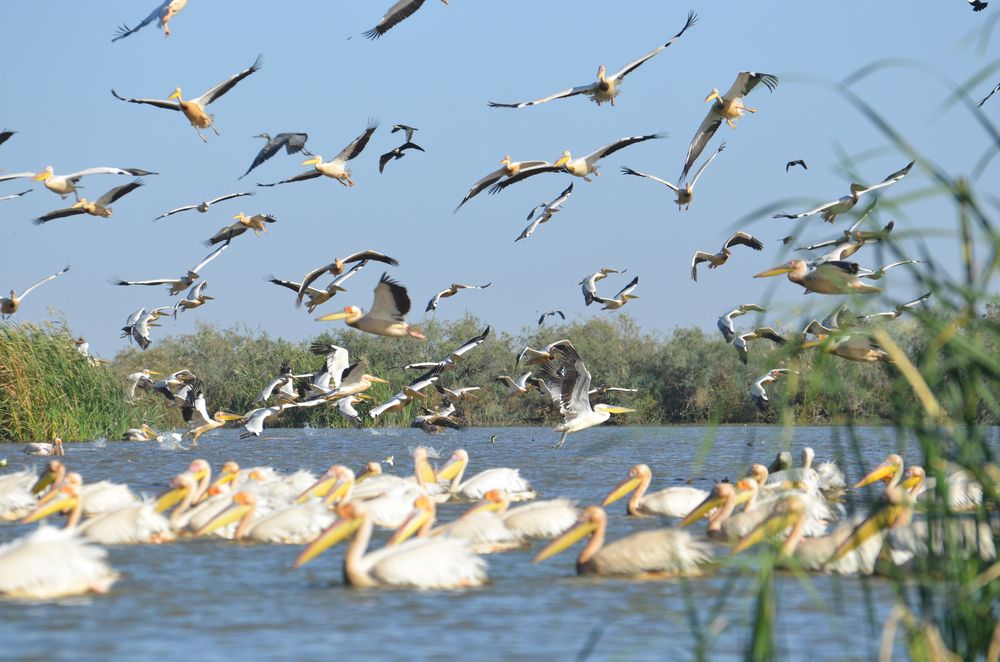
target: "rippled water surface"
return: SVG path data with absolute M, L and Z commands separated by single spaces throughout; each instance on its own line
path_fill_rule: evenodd
M 499 659 L 505 657 L 571 659 L 588 650 L 594 659 L 691 659 L 700 632 L 712 660 L 740 656 L 750 639 L 755 590 L 752 556 L 731 560 L 726 549 L 714 548 L 724 565 L 687 582 L 577 578 L 573 572 L 577 547 L 539 565 L 530 564 L 530 550 L 487 556 L 492 585 L 460 593 L 346 588 L 341 581 L 341 548 L 331 550 L 302 570 L 290 569 L 299 547 L 193 540 L 169 544 L 110 548 L 110 562 L 122 575 L 108 595 L 44 603 L 0 601 L 0 658 L 76 659 L 139 656 L 276 659 L 439 658 Z M 603 427 L 572 435 L 562 449 L 551 448 L 558 435 L 543 428 L 472 429 L 431 437 L 418 430 L 267 430 L 261 440 L 240 441 L 229 429 L 204 438 L 196 450 L 153 443 L 99 442 L 69 445 L 65 463 L 91 481 L 106 479 L 128 483 L 135 491 L 154 495 L 195 457 L 205 457 L 216 468 L 230 458 L 244 466 L 269 465 L 283 472 L 306 468 L 318 474 L 335 462 L 358 468 L 365 462 L 395 455 L 395 474 L 411 473 L 410 451 L 419 444 L 434 448 L 445 462 L 452 449 L 465 446 L 472 458 L 466 476 L 493 466 L 519 467 L 543 498 L 567 495 L 585 504 L 599 502 L 635 462 L 646 462 L 653 470 L 652 490 L 688 482 L 708 490 L 715 480 L 741 476 L 752 462 L 769 462 L 778 450 L 814 447 L 819 461 L 836 458 L 851 479 L 890 453 L 907 447 L 890 427 L 859 430 L 860 458 L 845 429 L 816 427 L 650 428 Z M 810 587 L 789 573 L 778 579 L 779 643 L 787 658 L 818 660 L 871 659 L 891 600 L 891 585 L 881 580 L 815 576 Z M 624 517 L 624 501 L 609 507 L 609 540 L 662 522 Z M 31 465 L 41 469 L 46 459 L 25 456 L 20 445 L 0 446 L 12 472 Z M 28 533 L 28 526 L 0 525 L 0 541 Z M 439 508 L 439 519 L 452 519 L 463 507 L 449 504 Z

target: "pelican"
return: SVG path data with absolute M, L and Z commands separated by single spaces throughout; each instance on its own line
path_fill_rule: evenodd
M 806 291 L 824 294 L 865 294 L 882 292 L 881 288 L 859 282 L 859 265 L 853 262 L 839 261 L 825 262 L 810 268 L 805 261 L 796 259 L 755 275 L 754 279 L 786 274 L 790 281 L 803 287 Z
M 29 193 L 34 189 L 29 189 L 18 193 L 2 196 L 0 196 L 0 201 L 10 200 L 16 198 L 23 196 L 28 193 Z
M 159 174 L 154 172 L 133 168 L 95 167 L 64 175 L 56 175 L 51 164 L 39 172 L 23 172 L 0 175 L 0 182 L 20 178 L 31 178 L 36 181 L 42 181 L 47 189 L 59 195 L 64 199 L 71 193 L 79 200 L 77 186 L 81 178 L 85 176 L 106 174 L 111 175 L 126 175 L 139 177 Z
M 36 225 L 41 225 L 56 219 L 85 213 L 94 216 L 109 218 L 112 214 L 111 205 L 124 196 L 142 186 L 144 182 L 140 179 L 111 189 L 95 201 L 91 202 L 84 198 L 79 199 L 73 206 L 48 213 L 34 219 L 32 223 Z
M 470 551 L 477 554 L 490 554 L 524 547 L 524 543 L 520 536 L 506 526 L 502 518 L 496 511 L 500 506 L 499 502 L 487 500 L 468 510 L 455 520 L 446 524 L 432 528 L 436 518 L 436 506 L 428 496 L 420 496 L 414 501 L 412 513 L 387 542 L 387 546 L 399 545 L 414 535 L 421 538 L 438 537 L 460 540 L 469 545 Z
M 346 419 L 355 427 L 359 428 L 363 427 L 364 422 L 362 417 L 354 406 L 364 399 L 369 399 L 369 396 L 362 394 L 351 395 L 338 399 L 336 403 L 338 413 L 341 417 Z
M 696 251 L 692 259 L 691 268 L 691 276 L 693 281 L 697 281 L 697 265 L 706 261 L 709 265 L 708 269 L 714 269 L 726 263 L 731 255 L 730 249 L 738 245 L 744 245 L 756 251 L 760 251 L 764 248 L 762 242 L 746 232 L 738 231 L 731 236 L 724 244 L 720 251 L 714 254 L 701 251 Z
M 771 327 L 760 327 L 750 332 L 742 334 L 738 334 L 733 341 L 733 345 L 741 361 L 746 365 L 748 362 L 748 345 L 750 341 L 760 339 L 766 339 L 776 344 L 780 345 L 785 343 L 785 338 L 780 335 Z
M 278 377 L 273 380 L 266 385 L 254 401 L 255 404 L 262 404 L 267 402 L 276 391 L 278 400 L 282 402 L 292 402 L 296 400 L 298 396 L 294 388 L 294 380 L 295 376 L 292 371 L 290 361 L 285 359 L 280 367 Z
M 501 375 L 496 378 L 497 381 L 506 385 L 508 389 L 506 395 L 509 397 L 515 397 L 527 394 L 531 389 L 530 381 L 532 376 L 532 371 L 522 374 L 516 381 L 507 375 Z
M 101 481 L 94 483 L 84 484 L 81 475 L 75 472 L 65 472 L 65 467 L 57 461 L 49 463 L 48 472 L 36 483 L 35 488 L 49 484 L 53 485 L 53 489 L 39 500 L 39 505 L 43 505 L 69 492 L 74 492 L 82 498 L 81 514 L 85 517 L 91 517 L 118 510 L 141 503 L 140 499 L 135 496 L 127 485 Z
M 753 466 L 752 471 L 758 478 L 758 482 L 761 487 L 772 487 L 789 482 L 804 481 L 808 485 L 826 491 L 842 490 L 845 486 L 845 480 L 843 474 L 834 462 L 821 462 L 814 470 L 812 466 L 815 455 L 815 451 L 810 447 L 804 447 L 801 452 L 802 467 L 797 469 L 790 469 L 790 456 L 786 453 L 779 453 L 779 460 L 787 460 L 787 464 L 782 464 L 781 469 L 769 474 L 768 469 L 759 464 Z M 777 470 L 777 459 L 772 468 Z
M 930 298 L 932 292 L 928 292 L 919 297 L 910 301 L 898 305 L 891 311 L 886 311 L 864 315 L 859 318 L 863 321 L 878 320 L 892 321 L 897 319 L 905 313 L 916 307 Z
M 640 172 L 624 166 L 621 169 L 623 174 L 646 178 L 659 183 L 671 189 L 676 195 L 675 203 L 678 205 L 678 210 L 688 210 L 693 199 L 694 187 L 701 176 L 708 166 L 716 157 L 720 153 L 725 149 L 727 143 L 723 142 L 712 156 L 696 171 L 694 178 L 690 182 L 683 185 L 677 185 L 658 177 L 648 174 Z
M 567 499 L 556 499 L 540 501 L 532 501 L 509 510 L 510 498 L 503 489 L 495 489 L 487 492 L 483 497 L 496 505 L 495 512 L 502 518 L 506 527 L 521 538 L 534 539 L 552 539 L 566 532 L 575 524 L 580 514 L 575 501 Z
M 487 326 L 481 334 L 466 341 L 457 348 L 451 351 L 444 360 L 433 362 L 426 362 L 414 363 L 404 366 L 404 369 L 415 369 L 428 370 L 437 369 L 442 373 L 455 367 L 458 362 L 469 352 L 483 344 L 488 337 L 491 331 L 491 327 Z
M 445 408 L 445 411 L 435 411 L 427 409 L 423 409 L 423 413 L 414 417 L 411 423 L 410 427 L 418 428 L 422 429 L 425 433 L 434 434 L 442 432 L 446 429 L 462 430 L 463 426 L 456 419 L 451 416 L 455 409 L 454 405 L 449 403 L 449 406 Z
M 631 388 L 608 386 L 592 387 L 588 392 L 588 396 L 592 397 L 595 396 L 602 396 L 610 392 L 628 393 L 632 394 L 636 393 L 640 390 L 636 388 Z
M 424 334 L 404 321 L 404 317 L 409 312 L 411 305 L 406 288 L 390 278 L 384 273 L 375 289 L 373 304 L 367 313 L 363 313 L 361 309 L 354 306 L 346 306 L 343 312 L 329 314 L 318 318 L 319 321 L 328 321 L 344 319 L 347 325 L 362 331 L 376 335 L 395 337 L 412 337 L 422 340 L 427 339 Z
M 361 361 L 351 365 L 348 349 L 330 343 L 314 342 L 310 345 L 310 352 L 314 355 L 324 357 L 323 365 L 308 376 L 310 382 L 306 397 L 312 397 L 329 393 L 341 387 L 345 376 L 350 376 L 360 365 L 358 379 L 366 366 Z
M 593 152 L 583 157 L 574 159 L 569 149 L 565 150 L 560 158 L 552 164 L 523 169 L 517 174 L 498 181 L 490 187 L 490 194 L 496 194 L 513 184 L 538 174 L 547 173 L 567 173 L 591 182 L 589 175 L 601 176 L 596 166 L 598 161 L 622 149 L 631 145 L 654 139 L 663 139 L 667 137 L 666 132 L 647 135 L 624 137 Z
M 303 161 L 301 165 L 314 165 L 313 169 L 284 180 L 269 184 L 258 184 L 258 186 L 268 187 L 288 183 L 303 181 L 321 176 L 325 176 L 336 180 L 344 186 L 355 186 L 351 178 L 352 172 L 347 167 L 347 162 L 361 154 L 378 126 L 378 121 L 370 120 L 365 131 L 350 143 L 333 159 L 325 162 L 320 154 L 315 154 L 309 159 Z
M 201 213 L 207 212 L 211 206 L 220 202 L 245 196 L 251 196 L 255 194 L 251 192 L 244 192 L 242 193 L 233 193 L 224 195 L 193 205 L 186 205 L 168 211 L 155 218 L 154 221 L 182 212 L 192 210 L 196 210 Z
M 246 439 L 252 437 L 259 437 L 262 433 L 265 421 L 270 418 L 276 418 L 290 408 L 294 408 L 301 405 L 298 403 L 291 403 L 285 402 L 273 406 L 256 408 L 244 414 L 241 418 L 243 425 L 240 432 L 239 439 Z
M 379 38 L 395 26 L 412 15 L 421 7 L 425 0 L 399 0 L 393 4 L 383 16 L 377 25 L 364 33 L 366 37 L 373 40 Z M 448 5 L 448 0 L 440 0 L 444 4 Z
M 700 567 L 711 560 L 711 551 L 707 543 L 694 540 L 687 532 L 674 529 L 657 529 L 637 532 L 605 545 L 606 514 L 602 507 L 590 506 L 583 511 L 576 526 L 554 540 L 534 557 L 533 562 L 537 563 L 558 554 L 585 537 L 591 538 L 579 554 L 576 566 L 577 574 L 615 575 L 647 578 L 660 577 L 695 576 L 700 574 Z
M 531 211 L 527 217 L 529 224 L 514 241 L 516 242 L 522 239 L 526 239 L 532 235 L 539 225 L 548 222 L 552 218 L 554 214 L 562 210 L 561 206 L 571 195 L 573 188 L 572 182 L 558 197 L 551 201 L 538 204 Z
M 207 139 L 200 129 L 211 128 L 215 134 L 220 135 L 214 123 L 214 115 L 206 113 L 206 107 L 222 96 L 242 80 L 260 69 L 262 62 L 260 55 L 251 66 L 210 89 L 199 97 L 187 100 L 183 99 L 181 88 L 177 87 L 167 100 L 127 98 L 119 95 L 112 89 L 113 96 L 120 100 L 133 103 L 150 105 L 160 108 L 182 112 L 189 121 L 201 139 L 207 143 Z
M 337 258 L 331 263 L 315 268 L 304 275 L 300 285 L 296 302 L 296 306 L 301 306 L 302 300 L 309 286 L 323 275 L 329 273 L 334 276 L 338 276 L 344 273 L 344 265 L 348 263 L 366 263 L 371 260 L 398 267 L 398 261 L 393 258 L 373 250 L 364 250 L 341 258 Z
M 813 209 L 803 212 L 792 214 L 783 213 L 775 214 L 772 218 L 779 218 L 796 219 L 822 213 L 823 220 L 832 223 L 836 220 L 836 216 L 851 211 L 857 204 L 861 196 L 866 193 L 887 187 L 903 179 L 914 165 L 913 160 L 903 168 L 889 175 L 881 182 L 871 186 L 855 183 L 850 184 L 850 194 L 842 197 L 837 200 L 823 204 Z
M 594 295 L 593 300 L 598 303 L 604 304 L 602 310 L 613 310 L 621 308 L 630 300 L 640 298 L 636 295 L 631 294 L 638 285 L 639 278 L 636 276 L 621 290 L 614 297 L 609 299 Z
M 373 420 L 386 411 L 400 411 L 410 402 L 417 397 L 426 397 L 422 390 L 440 379 L 440 370 L 434 369 L 421 376 L 403 388 L 390 399 L 371 409 L 368 413 Z
M 238 179 L 244 178 L 254 169 L 275 155 L 284 147 L 288 155 L 294 154 L 303 151 L 306 155 L 311 153 L 304 148 L 309 136 L 305 133 L 284 132 L 273 136 L 267 133 L 258 134 L 254 137 L 263 139 L 267 142 L 255 157 L 250 167 Z
M 184 297 L 183 297 L 175 304 L 173 316 L 176 319 L 178 311 L 185 311 L 199 307 L 216 298 L 203 293 L 207 285 L 207 281 L 201 281 L 193 286 Z
M 459 402 L 465 400 L 473 400 L 477 399 L 475 392 L 482 389 L 478 386 L 463 387 L 452 389 L 446 388 L 438 383 L 434 383 L 435 389 L 445 398 L 451 402 Z
M 604 508 L 632 492 L 627 508 L 627 513 L 632 516 L 646 516 L 653 515 L 682 518 L 688 514 L 710 495 L 707 491 L 686 486 L 673 487 L 646 494 L 652 478 L 652 473 L 648 465 L 638 464 L 631 467 L 626 478 L 612 489 L 601 504 Z
M 585 304 L 589 306 L 592 303 L 597 300 L 596 282 L 605 278 L 612 273 L 625 273 L 628 269 L 601 268 L 601 269 L 582 280 L 580 282 L 584 296 Z
M 560 310 L 552 310 L 544 313 L 540 316 L 538 322 L 538 326 L 542 325 L 547 317 L 552 316 L 558 315 L 565 322 L 565 314 Z
M 0 475 L 0 521 L 10 521 L 19 519 L 36 506 L 37 501 L 35 495 L 37 491 L 32 489 L 38 482 L 38 478 L 33 471 L 23 470 L 18 472 Z
M 338 293 L 348 291 L 342 285 L 367 264 L 367 260 L 360 260 L 350 269 L 338 276 L 328 285 L 323 290 L 309 286 L 302 288 L 302 282 L 290 281 L 279 279 L 271 274 L 265 275 L 265 280 L 296 292 L 298 302 L 298 293 L 302 290 L 302 296 L 309 298 L 306 302 L 308 312 L 312 314 L 318 306 L 323 304 Z
M 217 530 L 234 522 L 239 522 L 233 536 L 234 541 L 249 540 L 257 542 L 301 545 L 313 540 L 335 521 L 335 515 L 320 502 L 311 502 L 280 507 L 254 520 L 258 505 L 258 495 L 248 491 L 240 491 L 232 497 L 232 506 L 199 528 L 196 535 L 203 535 Z
M 366 361 L 358 361 L 348 367 L 343 371 L 341 383 L 328 393 L 328 399 L 334 399 L 359 394 L 369 389 L 373 383 L 390 383 L 386 380 L 366 373 L 367 365 Z M 324 376 L 321 374 L 319 385 L 314 378 L 313 386 L 318 390 L 322 388 Z M 326 386 L 329 388 L 329 381 Z
M 62 439 L 56 435 L 51 443 L 29 443 L 24 450 L 25 454 L 36 456 L 64 456 L 65 452 Z
M 56 278 L 70 269 L 67 265 L 65 268 L 36 282 L 28 287 L 19 295 L 12 289 L 9 297 L 0 297 L 0 315 L 5 320 L 17 312 L 22 301 L 28 294 L 36 288 L 45 283 Z
M 856 230 L 865 219 L 867 215 L 863 215 L 838 237 L 795 249 L 809 251 L 831 246 L 841 247 L 838 259 L 845 259 L 865 245 L 871 243 L 877 243 L 886 239 L 891 233 L 894 227 L 894 221 L 890 220 L 881 230 L 873 231 L 862 231 Z M 818 261 L 827 261 L 823 258 L 830 259 L 826 256 L 822 256 Z M 852 249 L 848 252 L 847 245 Z
M 466 289 L 487 289 L 492 283 L 487 283 L 483 285 L 471 285 L 452 283 L 448 288 L 435 294 L 428 303 L 425 312 L 435 311 L 441 298 L 451 297 L 457 294 L 459 290 Z
M 207 248 L 224 242 L 228 242 L 249 230 L 253 231 L 255 236 L 268 233 L 266 225 L 277 222 L 276 218 L 268 214 L 259 214 L 248 216 L 241 212 L 233 217 L 237 222 L 224 227 L 203 243 Z
M 889 454 L 884 461 L 852 486 L 856 489 L 881 480 L 885 481 L 892 487 L 898 485 L 906 478 L 905 486 L 911 490 L 916 497 L 926 493 L 925 498 L 935 493 L 936 481 L 932 478 L 927 478 L 923 468 L 905 475 L 903 471 L 903 459 L 897 454 Z M 949 509 L 953 511 L 976 510 L 981 503 L 983 496 L 983 488 L 966 469 L 957 469 L 945 475 Z
M 128 337 L 130 344 L 134 339 L 143 351 L 151 344 L 149 329 L 149 323 L 151 315 L 147 313 L 144 307 L 131 314 L 127 320 L 125 326 L 121 328 L 123 339 Z
M 140 30 L 147 25 L 156 20 L 157 26 L 163 29 L 165 38 L 170 36 L 169 21 L 177 14 L 184 9 L 187 4 L 188 0 L 163 0 L 149 15 L 133 28 L 129 28 L 125 23 L 117 29 L 115 35 L 111 41 L 114 42 L 129 36 Z
M 849 335 L 843 334 L 835 336 L 823 337 L 805 342 L 800 345 L 800 349 L 807 349 L 819 346 L 824 352 L 855 362 L 892 362 L 889 356 L 868 333 L 860 332 L 853 332 Z
M 717 326 L 722 334 L 727 343 L 731 342 L 736 335 L 733 318 L 741 316 L 751 312 L 765 312 L 767 310 L 755 304 L 742 304 L 730 311 L 719 318 L 717 322 Z
M 778 79 L 774 75 L 752 72 L 741 72 L 727 92 L 720 96 L 718 89 L 713 89 L 704 102 L 714 101 L 710 109 L 695 135 L 688 149 L 681 177 L 681 181 L 686 177 L 690 169 L 721 124 L 724 119 L 731 129 L 735 129 L 735 120 L 740 118 L 747 112 L 756 113 L 758 109 L 745 107 L 743 100 L 758 84 L 763 83 L 772 93 L 778 84 Z
M 88 543 L 74 532 L 47 527 L 41 527 L 35 531 L 0 546 L 0 594 L 8 597 L 38 600 L 48 600 L 87 593 L 106 593 L 119 577 L 105 560 L 107 551 Z
M 872 280 L 879 280 L 885 277 L 886 272 L 891 269 L 900 266 L 912 264 L 922 264 L 925 260 L 913 259 L 902 259 L 872 270 L 866 269 L 859 269 L 859 278 L 866 278 Z
M 403 144 L 380 156 L 379 161 L 379 171 L 381 175 L 384 171 L 385 165 L 391 161 L 401 159 L 405 155 L 405 151 L 409 149 L 414 149 L 422 152 L 426 151 L 422 147 L 412 142 L 408 141 Z
M 541 365 L 542 380 L 548 389 L 550 396 L 564 418 L 564 422 L 558 425 L 555 430 L 563 433 L 556 447 L 560 447 L 565 441 L 568 434 L 601 424 L 607 421 L 611 415 L 632 412 L 634 409 L 600 403 L 591 405 L 588 394 L 591 382 L 591 375 L 569 340 L 556 344 L 552 349 L 555 358 Z
M 224 427 L 227 422 L 241 420 L 242 416 L 219 410 L 209 417 L 202 386 L 198 381 L 188 393 L 187 400 L 182 412 L 185 421 L 191 422 L 193 427 L 187 431 L 186 435 L 192 438 L 192 447 L 197 446 L 201 436 L 207 432 Z M 198 414 L 195 420 L 194 414 Z
M 464 481 L 462 480 L 469 461 L 468 452 L 463 449 L 457 449 L 452 455 L 448 463 L 436 473 L 437 481 L 450 480 L 449 493 L 452 499 L 471 501 L 482 500 L 487 492 L 497 489 L 503 490 L 511 501 L 521 501 L 534 499 L 537 495 L 530 483 L 520 476 L 519 470 L 505 467 L 487 469 Z
M 137 442 L 152 441 L 157 439 L 158 435 L 157 431 L 144 423 L 138 428 L 133 428 L 126 430 L 122 437 L 123 441 Z
M 187 271 L 185 275 L 175 278 L 155 279 L 136 281 L 125 281 L 114 275 L 109 278 L 111 284 L 119 286 L 130 286 L 139 285 L 148 286 L 169 285 L 169 291 L 171 295 L 176 295 L 193 285 L 194 281 L 200 277 L 201 270 L 222 253 L 229 245 L 228 241 L 207 256 L 199 263 Z
M 489 102 L 489 107 L 500 108 L 513 108 L 517 109 L 540 104 L 553 100 L 583 94 L 587 95 L 592 101 L 599 105 L 610 100 L 611 106 L 615 106 L 615 98 L 620 92 L 620 84 L 627 75 L 668 47 L 683 35 L 697 20 L 695 12 L 689 12 L 686 22 L 682 29 L 665 43 L 626 65 L 610 76 L 606 76 L 607 70 L 603 64 L 597 69 L 597 81 L 592 83 L 567 89 L 537 100 L 518 103 L 503 103 Z
M 749 391 L 751 397 L 760 412 L 766 412 L 770 406 L 770 401 L 766 392 L 764 386 L 778 381 L 782 377 L 790 373 L 796 372 L 789 369 L 779 368 L 770 371 L 751 385 Z
M 168 407 L 172 404 L 185 404 L 188 390 L 187 388 L 195 383 L 198 379 L 196 375 L 187 369 L 182 369 L 164 377 L 153 384 L 153 389 L 165 397 L 168 402 Z
M 512 161 L 510 155 L 505 155 L 500 162 L 502 167 L 488 174 L 474 184 L 463 199 L 455 209 L 453 213 L 455 213 L 469 200 L 505 177 L 512 177 L 523 171 L 521 170 L 551 165 L 546 161 Z

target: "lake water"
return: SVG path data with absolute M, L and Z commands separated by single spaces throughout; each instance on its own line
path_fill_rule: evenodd
M 122 575 L 109 594 L 45 603 L 0 600 L 0 659 L 182 658 L 211 659 L 341 659 L 374 658 L 571 659 L 588 652 L 591 659 L 690 660 L 700 631 L 710 659 L 740 658 L 751 637 L 755 586 L 753 554 L 733 559 L 723 547 L 714 548 L 723 564 L 699 579 L 661 581 L 578 578 L 573 568 L 580 545 L 536 566 L 527 550 L 487 556 L 492 585 L 460 593 L 346 588 L 341 581 L 342 544 L 299 571 L 290 569 L 299 547 L 236 543 L 220 540 L 188 540 L 170 544 L 110 547 L 109 561 Z M 653 470 L 652 490 L 687 482 L 708 490 L 715 480 L 741 477 L 752 462 L 769 463 L 780 449 L 797 452 L 807 444 L 816 450 L 817 462 L 836 458 L 851 481 L 892 452 L 919 458 L 891 428 L 858 428 L 857 452 L 847 429 L 818 427 L 637 428 L 603 427 L 571 435 L 563 448 L 551 448 L 559 435 L 543 428 L 470 429 L 430 437 L 418 430 L 266 430 L 262 439 L 240 441 L 232 429 L 205 436 L 196 450 L 154 443 L 99 442 L 67 445 L 66 464 L 90 482 L 105 479 L 128 483 L 135 491 L 155 495 L 196 456 L 206 458 L 217 471 L 224 460 L 235 459 L 244 467 L 267 464 L 287 473 L 304 467 L 318 474 L 335 462 L 359 469 L 364 462 L 395 456 L 395 474 L 412 473 L 409 451 L 420 444 L 437 450 L 443 464 L 453 448 L 466 447 L 471 458 L 467 476 L 495 466 L 519 467 L 543 498 L 570 496 L 583 504 L 598 503 L 634 463 L 646 462 Z M 867 660 L 876 654 L 882 624 L 892 605 L 892 586 L 882 579 L 813 576 L 809 584 L 786 572 L 777 578 L 778 642 L 786 659 Z M 608 539 L 665 522 L 624 516 L 624 500 L 609 507 Z M 44 466 L 45 459 L 25 456 L 20 445 L 4 445 L 0 457 L 8 457 L 8 471 Z M 0 525 L 0 542 L 28 533 L 29 526 Z M 438 510 L 441 520 L 451 520 L 465 506 L 445 505 Z M 685 594 L 698 619 L 694 627 Z M 386 537 L 377 533 L 373 547 Z

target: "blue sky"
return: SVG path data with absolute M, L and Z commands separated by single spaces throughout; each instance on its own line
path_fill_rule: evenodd
M 193 0 L 173 22 L 169 40 L 152 26 L 116 44 L 109 42 L 116 25 L 136 22 L 153 8 L 150 2 L 4 3 L 0 34 L 5 99 L 0 125 L 20 132 L 0 149 L 0 169 L 10 172 L 54 166 L 57 174 L 105 164 L 161 172 L 117 204 L 113 218 L 72 217 L 35 228 L 29 219 L 65 205 L 38 184 L 32 194 L 0 205 L 6 239 L 0 286 L 19 289 L 69 263 L 73 271 L 27 297 L 16 320 L 39 321 L 60 313 L 106 357 L 124 346 L 116 331 L 134 308 L 173 304 L 165 288 L 114 288 L 105 281 L 112 272 L 131 279 L 177 276 L 208 254 L 200 244 L 240 211 L 276 215 L 270 236 L 242 236 L 202 274 L 215 301 L 157 329 L 158 334 L 189 331 L 199 318 L 224 325 L 241 322 L 290 339 L 312 337 L 325 324 L 293 306 L 291 293 L 261 280 L 268 271 L 289 280 L 339 255 L 371 247 L 400 259 L 392 275 L 409 288 L 417 322 L 429 297 L 452 282 L 493 283 L 492 288 L 443 300 L 436 315 L 446 320 L 470 312 L 509 332 L 534 323 L 540 311 L 561 307 L 571 319 L 617 314 L 584 307 L 577 281 L 602 266 L 628 267 L 628 275 L 601 283 L 609 296 L 638 274 L 640 298 L 624 308 L 649 332 L 692 324 L 711 329 L 719 313 L 772 292 L 777 300 L 768 321 L 787 322 L 835 301 L 802 294 L 784 279 L 754 280 L 749 276 L 787 259 L 776 239 L 792 233 L 808 241 L 834 236 L 850 221 L 828 226 L 815 217 L 796 222 L 757 218 L 744 227 L 765 241 L 764 253 L 738 252 L 723 269 L 689 280 L 690 257 L 696 249 L 716 251 L 742 216 L 772 201 L 796 196 L 805 206 L 847 193 L 840 154 L 868 154 L 857 166 L 867 182 L 878 181 L 907 162 L 835 92 L 803 81 L 801 74 L 836 80 L 881 57 L 913 57 L 963 81 L 989 61 L 964 40 L 994 9 L 974 15 L 963 1 L 923 3 L 907 14 L 898 2 L 750 3 L 599 2 L 586 0 L 428 1 L 420 11 L 375 43 L 361 37 L 393 2 L 228 3 Z M 896 68 L 873 75 L 854 88 L 929 157 L 953 173 L 967 172 L 986 144 L 984 135 L 961 107 L 935 111 L 948 90 L 918 72 Z M 556 159 L 565 148 L 582 155 L 623 136 L 669 130 L 670 139 L 634 146 L 609 158 L 592 185 L 578 180 L 564 211 L 525 241 L 514 243 L 532 206 L 561 192 L 569 176 L 542 175 L 495 196 L 481 195 L 451 214 L 469 187 L 508 153 L 516 159 Z M 740 70 L 777 74 L 783 81 L 772 95 L 759 87 L 747 101 L 761 112 L 743 119 L 734 132 L 723 125 L 705 156 L 724 138 L 729 145 L 699 182 L 691 211 L 679 212 L 665 187 L 618 173 L 621 164 L 673 180 L 679 173 L 688 143 L 708 108 L 702 101 L 714 86 L 725 91 Z M 331 157 L 363 130 L 370 116 L 384 125 L 352 166 L 357 187 L 347 189 L 327 178 L 267 189 L 253 186 L 302 172 L 299 156 L 278 156 L 238 183 L 261 143 L 254 134 L 306 130 L 311 151 Z M 628 76 L 615 108 L 577 97 L 521 110 L 490 109 L 486 101 L 520 101 L 591 81 L 600 63 L 613 71 L 674 35 L 692 8 L 701 18 L 677 43 Z M 165 98 L 179 84 L 190 98 L 248 66 L 262 52 L 265 66 L 211 106 L 221 133 L 204 144 L 177 113 L 116 101 L 109 88 L 127 96 Z M 900 239 L 940 245 L 945 266 L 957 264 L 952 215 L 940 200 L 909 202 L 895 218 Z M 371 263 L 322 312 L 351 304 L 367 307 L 382 268 Z M 387 130 L 397 121 L 419 127 L 415 140 L 425 148 L 377 172 L 378 155 L 402 142 Z M 167 209 L 243 189 L 258 195 L 152 223 Z M 920 293 L 901 269 L 886 281 L 888 302 Z M 889 196 L 926 188 L 927 174 L 918 166 Z M 83 181 L 91 199 L 126 179 L 94 176 Z M 866 267 L 880 266 L 878 251 L 868 248 L 855 256 Z M 0 196 L 23 190 L 24 181 L 0 183 Z M 810 167 L 785 174 L 785 161 L 802 158 Z M 980 181 L 997 181 L 995 162 Z

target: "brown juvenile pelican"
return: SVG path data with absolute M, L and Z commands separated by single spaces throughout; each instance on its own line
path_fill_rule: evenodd
M 106 218 L 110 217 L 113 211 L 110 206 L 119 199 L 143 185 L 142 179 L 120 186 L 116 187 L 108 191 L 95 201 L 89 201 L 83 197 L 71 207 L 51 212 L 34 219 L 32 223 L 36 225 L 41 225 L 52 220 L 85 213 L 94 216 Z
M 858 280 L 859 276 L 859 265 L 853 262 L 837 261 L 827 261 L 812 267 L 802 260 L 792 260 L 786 263 L 755 275 L 754 278 L 761 278 L 787 274 L 788 279 L 809 291 L 823 294 L 878 293 L 882 291 L 880 288 L 862 283 Z
M 24 297 L 39 286 L 59 276 L 69 270 L 69 265 L 58 272 L 48 276 L 29 286 L 19 295 L 12 289 L 9 297 L 0 297 L 0 315 L 5 319 L 16 313 Z
M 365 32 L 363 35 L 370 39 L 378 39 L 395 26 L 412 15 L 421 7 L 425 0 L 399 0 L 389 8 L 375 27 Z M 448 4 L 448 0 L 441 0 L 443 4 Z
M 796 219 L 820 213 L 825 221 L 833 223 L 837 215 L 846 213 L 854 208 L 863 194 L 887 187 L 903 179 L 915 163 L 912 161 L 901 169 L 887 176 L 882 182 L 870 186 L 854 183 L 850 184 L 850 194 L 831 202 L 825 203 L 811 210 L 794 214 L 781 213 L 775 214 L 772 218 L 779 218 Z
M 324 161 L 321 155 L 315 154 L 309 159 L 303 161 L 301 165 L 314 165 L 313 169 L 284 180 L 275 183 L 265 184 L 258 183 L 258 186 L 270 187 L 282 184 L 303 181 L 323 176 L 335 179 L 344 186 L 354 186 L 351 170 L 347 168 L 347 162 L 357 157 L 365 148 L 378 126 L 378 121 L 370 119 L 365 131 L 352 141 L 335 157 L 329 161 Z
M 643 177 L 657 182 L 670 188 L 676 195 L 675 203 L 678 205 L 678 210 L 684 207 L 684 211 L 688 209 L 693 199 L 693 189 L 702 174 L 715 157 L 725 149 L 726 143 L 723 141 L 717 150 L 697 171 L 693 179 L 689 183 L 682 185 L 676 185 L 658 177 L 640 172 L 624 166 L 621 168 L 623 174 Z
M 373 303 L 367 314 L 355 306 L 347 306 L 342 312 L 330 314 L 317 318 L 321 321 L 344 319 L 346 324 L 361 331 L 377 335 L 396 337 L 412 337 L 423 340 L 427 337 L 417 329 L 406 323 L 404 318 L 411 308 L 411 302 L 405 287 L 383 274 L 374 291 Z
M 725 314 L 720 317 L 717 322 L 717 326 L 725 339 L 727 343 L 732 341 L 736 334 L 733 319 L 751 312 L 765 312 L 767 310 L 755 304 L 741 304 L 741 305 Z
M 731 236 L 725 243 L 718 253 L 713 254 L 702 251 L 696 251 L 692 259 L 691 268 L 691 274 L 692 280 L 697 281 L 697 265 L 703 262 L 709 263 L 709 269 L 714 269 L 726 263 L 731 255 L 730 249 L 738 245 L 744 245 L 756 251 L 760 251 L 764 248 L 762 242 L 751 235 L 742 231 L 738 231 Z

